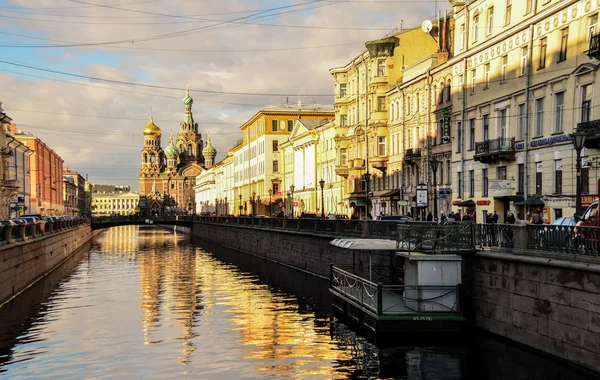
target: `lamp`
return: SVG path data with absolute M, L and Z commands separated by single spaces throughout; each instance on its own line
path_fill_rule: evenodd
M 290 184 L 290 188 L 292 200 L 291 206 L 292 204 L 292 217 L 294 217 L 294 201 L 293 196 L 295 188 L 296 187 L 292 184 L 291 186 Z
M 432 160 L 430 161 L 430 165 L 433 172 L 433 178 L 434 194 L 433 198 L 434 206 L 434 220 L 437 220 L 438 216 L 437 203 L 437 171 L 439 162 L 435 156 L 434 156 Z
M 321 208 L 322 214 L 320 215 L 324 218 L 325 217 L 324 212 L 324 190 L 325 182 L 322 178 L 319 182 L 319 183 L 321 190 Z
M 273 190 L 271 188 L 268 190 L 269 196 L 269 217 L 273 216 L 272 215 L 272 196 Z
M 581 151 L 583 148 L 587 136 L 585 132 L 577 131 L 571 134 L 573 145 L 576 151 L 576 209 L 575 214 L 581 217 L 582 211 L 581 188 Z

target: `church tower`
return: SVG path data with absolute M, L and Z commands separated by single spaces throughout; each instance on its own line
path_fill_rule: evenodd
M 202 150 L 202 154 L 204 158 L 205 162 L 205 168 L 207 169 L 211 168 L 214 164 L 214 160 L 217 154 L 217 153 L 216 149 L 212 146 L 210 139 L 210 134 L 208 134 L 206 147 Z
M 182 100 L 185 106 L 185 114 L 184 121 L 180 123 L 180 130 L 177 136 L 177 141 L 176 146 L 179 153 L 179 161 L 181 165 L 185 165 L 195 163 L 200 164 L 204 162 L 204 158 L 201 154 L 203 147 L 201 136 L 198 132 L 198 124 L 194 122 L 192 111 L 193 100 L 189 93 L 189 87 L 186 91 L 186 95 Z
M 165 157 L 160 144 L 161 136 L 161 131 L 159 127 L 155 125 L 151 109 L 150 114 L 150 121 L 143 131 L 144 139 L 144 146 L 141 153 L 142 164 L 141 165 L 139 177 L 140 187 L 140 193 L 145 194 L 149 193 L 153 178 L 158 177 L 165 165 Z

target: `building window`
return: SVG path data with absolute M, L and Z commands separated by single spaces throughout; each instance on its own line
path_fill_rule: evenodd
M 509 25 L 511 21 L 512 2 L 512 0 L 506 0 L 505 23 L 504 21 L 504 25 L 506 26 Z
M 347 115 L 340 115 L 340 125 L 341 127 L 345 127 L 347 124 Z
M 505 140 L 508 136 L 508 119 L 507 115 L 508 113 L 506 108 L 504 109 L 498 111 L 498 112 L 500 124 L 500 137 Z
M 526 112 L 525 103 L 523 103 L 518 105 L 518 119 L 517 136 L 517 140 L 524 140 L 525 132 L 525 124 Z
M 487 114 L 483 116 L 483 140 L 489 140 L 489 114 Z
M 278 140 L 273 140 L 272 143 L 272 148 L 273 152 L 278 152 Z
M 278 167 L 278 162 L 277 160 L 273 160 L 273 173 L 277 173 L 279 172 Z
M 569 29 L 568 27 L 561 30 L 561 42 L 558 63 L 567 59 L 568 38 L 568 33 Z
M 563 160 L 559 159 L 555 161 L 555 186 L 554 190 L 555 194 L 562 194 L 562 161 Z
M 505 166 L 500 166 L 498 167 L 497 168 L 497 180 L 506 180 L 507 178 L 507 167 Z
M 292 120 L 288 120 L 287 123 L 287 128 L 288 132 L 292 132 L 294 125 L 294 121 Z
M 490 64 L 488 63 L 484 65 L 484 90 L 487 89 L 489 89 L 490 81 Z
M 347 91 L 347 84 L 340 84 L 340 90 L 339 97 L 343 98 L 346 97 Z
M 348 155 L 347 148 L 340 148 L 340 166 L 347 166 L 348 164 Z
M 462 143 L 462 127 L 461 122 L 457 122 L 457 144 L 456 153 L 461 153 Z
M 563 132 L 564 106 L 564 91 L 554 94 L 554 119 L 553 132 L 556 133 Z
M 469 197 L 472 198 L 474 197 L 475 187 L 475 181 L 474 174 L 474 170 L 470 170 L 469 173 Z
M 451 167 L 451 160 L 447 160 L 446 163 L 446 181 L 447 179 L 446 184 L 451 184 L 451 172 L 452 174 Z
M 473 18 L 473 42 L 477 42 L 478 38 L 479 22 L 479 15 L 475 15 Z
M 378 97 L 377 98 L 377 110 L 380 111 L 386 111 L 386 97 L 384 96 L 380 96 Z
M 378 62 L 378 75 L 379 77 L 386 76 L 386 60 L 384 59 L 379 59 Z
M 484 169 L 482 169 L 482 180 L 483 178 L 482 185 L 482 195 L 483 197 L 487 197 L 488 195 L 488 169 L 486 168 Z
M 410 115 L 411 113 L 411 97 L 409 96 L 408 95 L 406 104 L 407 106 L 407 115 Z
M 589 22 L 589 40 L 591 40 L 592 36 L 596 34 L 597 25 L 598 21 L 598 14 L 594 14 L 588 18 Z
M 581 189 L 582 193 L 587 194 L 589 194 L 589 167 L 585 167 L 581 169 Z
M 532 6 L 533 0 L 526 0 L 526 9 L 525 13 L 526 15 L 532 12 Z
M 383 157 L 386 156 L 386 138 L 385 136 L 382 136 L 378 137 L 378 155 L 379 157 Z
M 472 69 L 474 70 L 471 70 L 471 84 L 470 93 L 471 95 L 475 93 L 476 77 L 476 69 Z
M 536 165 L 536 178 L 535 183 L 536 191 L 536 195 L 542 195 L 542 171 L 543 167 L 541 162 L 537 162 Z
M 462 176 L 462 172 L 458 172 L 458 195 L 459 199 L 462 199 L 463 197 L 463 185 Z
M 527 64 L 527 47 L 523 47 L 522 49 L 521 47 L 521 76 L 525 75 L 526 74 Z
M 446 99 L 448 102 L 451 101 L 452 87 L 452 83 L 451 79 L 448 79 L 447 82 L 447 84 L 445 88 L 446 92 Z M 462 76 L 461 77 L 462 79 Z
M 541 69 L 545 68 L 546 63 L 547 49 L 547 38 L 544 38 L 540 39 L 540 48 L 538 65 L 538 69 Z
M 469 148 L 470 150 L 474 150 L 475 148 L 475 120 L 474 118 L 469 120 L 469 128 L 470 132 L 469 139 Z
M 278 120 L 272 120 L 272 132 L 278 132 Z
M 539 137 L 543 136 L 543 127 L 544 105 L 544 98 L 540 98 L 535 100 L 535 109 L 536 115 L 535 126 L 535 130 L 534 137 Z
M 492 7 L 491 6 L 488 10 L 487 19 L 487 33 L 488 35 L 492 34 L 493 30 L 494 9 L 493 7 Z
M 507 79 L 508 58 L 508 57 L 509 56 L 505 55 L 503 56 L 502 57 L 501 78 L 501 83 L 505 83 Z
M 466 33 L 465 24 L 461 24 L 460 27 L 461 44 L 460 49 L 463 50 L 465 49 L 466 45 Z
M 581 123 L 590 121 L 591 117 L 591 110 L 592 88 L 592 84 L 589 84 L 581 86 Z
M 517 193 L 520 194 L 524 194 L 524 164 L 518 164 L 518 178 Z

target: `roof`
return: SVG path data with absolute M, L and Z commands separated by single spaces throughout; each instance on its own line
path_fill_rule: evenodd
M 270 105 L 265 107 L 260 111 L 269 112 L 312 112 L 316 111 L 325 112 L 334 112 L 334 106 L 331 104 L 303 104 L 299 105 L 295 104 L 288 104 L 280 106 Z
M 300 119 L 297 121 L 299 122 L 305 126 L 308 130 L 311 130 L 322 125 L 326 124 L 330 122 L 330 120 L 326 119 L 320 120 Z
M 371 239 L 349 238 L 341 238 L 333 240 L 329 243 L 335 246 L 341 248 L 352 250 L 366 250 L 371 251 L 378 250 L 395 251 L 397 248 L 397 244 L 395 240 L 385 239 Z

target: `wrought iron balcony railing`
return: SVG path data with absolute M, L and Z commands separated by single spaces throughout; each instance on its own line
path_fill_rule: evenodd
M 597 34 L 592 35 L 590 39 L 589 45 L 589 49 L 587 53 L 590 58 L 595 59 L 600 59 L 600 33 L 595 33 Z
M 404 158 L 407 159 L 421 158 L 421 149 L 409 149 L 405 150 Z
M 507 161 L 511 161 L 515 159 L 515 137 L 511 138 L 499 138 L 477 142 L 475 146 L 475 152 L 474 159 L 481 162 L 488 163 L 500 160 Z
M 587 136 L 585 141 L 584 146 L 589 149 L 600 149 L 600 120 L 593 120 L 588 122 L 578 123 L 577 126 L 577 131 L 584 132 Z

